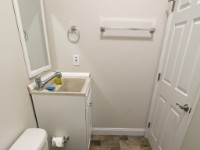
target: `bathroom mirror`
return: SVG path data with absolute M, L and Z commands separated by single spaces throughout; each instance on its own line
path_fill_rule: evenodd
M 24 57 L 26 65 L 29 78 L 31 78 L 43 72 L 51 69 L 51 65 L 49 53 L 47 36 L 45 20 L 44 9 L 43 0 L 13 0 L 13 4 L 15 12 L 18 28 L 22 46 L 23 50 Z

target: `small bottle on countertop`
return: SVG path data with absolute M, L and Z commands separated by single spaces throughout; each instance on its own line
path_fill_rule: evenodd
M 62 80 L 61 77 L 56 77 L 55 80 L 55 84 L 57 85 L 61 85 L 62 84 Z

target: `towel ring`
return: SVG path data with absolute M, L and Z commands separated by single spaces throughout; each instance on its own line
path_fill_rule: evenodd
M 71 26 L 67 33 L 68 40 L 72 43 L 78 43 L 78 42 L 80 38 L 80 33 L 77 28 L 76 26 Z

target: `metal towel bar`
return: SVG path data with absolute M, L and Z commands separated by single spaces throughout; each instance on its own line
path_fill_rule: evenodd
M 139 30 L 144 31 L 149 31 L 150 34 L 153 34 L 155 32 L 155 28 L 128 28 L 114 27 L 102 27 L 104 26 L 100 27 L 100 31 L 103 33 L 107 30 L 136 30 L 134 31 L 138 30 L 139 32 Z

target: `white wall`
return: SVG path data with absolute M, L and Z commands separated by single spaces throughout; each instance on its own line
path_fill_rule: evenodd
M 36 127 L 35 119 L 34 117 L 30 99 L 27 91 L 27 87 L 26 87 L 29 82 L 27 75 L 21 47 L 17 28 L 13 9 L 11 0 L 0 0 L 0 23 L 1 21 L 0 28 L 0 66 L 1 70 L 0 75 L 1 82 L 0 93 L 0 150 L 7 150 L 21 133 L 28 127 Z
M 200 131 L 199 126 L 200 128 L 200 102 L 199 102 L 196 109 L 194 113 L 188 129 L 185 137 L 183 142 L 181 150 L 199 150 L 199 143 Z
M 62 71 L 91 72 L 94 82 L 94 92 L 93 96 L 94 102 L 94 113 L 93 122 L 94 127 L 129 128 L 144 128 L 146 124 L 153 87 L 153 84 L 156 77 L 156 72 L 161 49 L 167 16 L 165 12 L 167 4 L 167 0 L 133 0 L 117 0 L 96 0 L 98 1 L 90 0 L 58 0 L 46 0 L 45 3 L 47 15 L 48 29 L 50 37 L 51 46 L 56 52 L 54 59 L 57 59 L 58 64 L 58 68 Z M 142 19 L 156 19 L 156 31 L 153 40 L 134 38 L 115 38 L 101 39 L 99 30 L 100 26 L 100 18 L 104 17 L 107 18 Z M 66 34 L 67 30 L 71 24 L 75 24 L 81 32 L 81 38 L 79 44 L 73 44 L 68 42 Z M 80 66 L 78 67 L 73 66 L 72 61 L 72 54 L 80 54 Z

